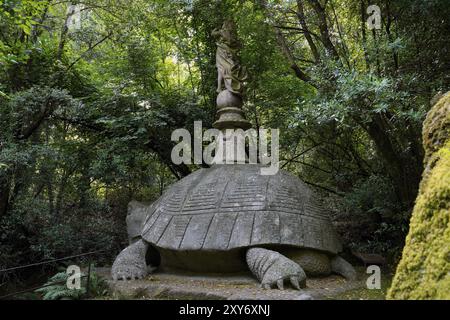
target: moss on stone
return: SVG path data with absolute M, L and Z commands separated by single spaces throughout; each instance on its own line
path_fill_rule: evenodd
M 423 126 L 423 143 L 425 151 L 425 163 L 429 163 L 429 158 L 445 144 L 450 134 L 450 92 L 447 92 L 433 107 L 428 114 Z
M 410 224 L 410 230 L 406 240 L 405 248 L 391 287 L 388 293 L 388 299 L 450 299 L 450 141 L 449 137 L 450 121 L 450 93 L 447 93 L 433 108 L 428 115 L 424 125 L 424 145 L 426 152 L 426 166 Z

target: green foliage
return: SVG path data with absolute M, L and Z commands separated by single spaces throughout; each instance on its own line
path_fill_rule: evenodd
M 372 114 L 384 114 L 388 112 L 392 113 L 395 118 L 395 122 L 401 123 L 402 120 L 409 120 L 417 125 L 423 121 L 425 114 L 423 109 L 419 109 L 411 114 L 408 104 L 411 98 L 407 92 L 398 89 L 401 84 L 398 79 L 392 79 L 388 77 L 380 77 L 374 74 L 351 71 L 339 70 L 339 74 L 336 79 L 336 86 L 331 97 L 329 93 L 319 94 L 311 103 L 308 107 L 308 111 L 321 123 L 325 123 L 334 122 L 340 125 L 348 127 L 353 127 L 356 122 L 365 123 L 372 122 Z M 325 78 L 322 70 L 315 69 L 314 75 L 319 83 Z
M 124 224 L 127 203 L 132 199 L 150 201 L 157 199 L 167 186 L 191 172 L 196 166 L 176 166 L 170 160 L 172 130 L 180 128 L 192 129 L 194 121 L 202 121 L 205 129 L 214 123 L 216 91 L 215 41 L 210 32 L 228 17 L 235 17 L 242 46 L 241 60 L 250 72 L 244 98 L 246 115 L 256 128 L 279 128 L 281 132 L 281 165 L 324 193 L 339 218 L 355 226 L 342 230 L 346 243 L 366 251 L 396 252 L 401 245 L 422 169 L 421 124 L 434 93 L 448 87 L 448 25 L 449 7 L 445 0 L 400 0 L 380 3 L 383 20 L 382 29 L 373 31 L 364 28 L 359 0 L 318 1 L 323 7 L 312 6 L 316 1 L 240 1 L 84 0 L 80 28 L 69 26 L 68 2 L 0 0 L 0 239 L 0 265 L 5 267 L 83 252 L 95 248 L 110 251 L 98 262 L 108 264 L 126 241 Z
M 373 175 L 366 179 L 360 180 L 352 189 L 345 194 L 334 210 L 338 212 L 338 219 L 341 223 L 339 229 L 344 239 L 344 241 L 352 250 L 363 252 L 375 252 L 386 255 L 390 260 L 397 261 L 400 253 L 399 248 L 403 242 L 408 230 L 408 225 L 409 213 L 403 210 L 396 200 L 395 192 L 388 178 L 380 175 Z M 330 201 L 336 201 L 331 198 Z
M 85 298 L 87 293 L 87 274 L 81 273 L 81 289 L 69 289 L 67 286 L 67 282 L 70 275 L 64 271 L 56 274 L 47 281 L 42 288 L 35 290 L 35 292 L 42 295 L 43 300 L 79 300 Z M 107 282 L 95 272 L 90 272 L 89 293 L 91 297 L 99 297 L 107 294 Z
M 41 1 L 23 0 L 21 1 L 1 1 L 0 6 L 1 28 L 8 28 L 10 33 L 17 34 L 21 32 L 26 36 L 32 36 L 33 29 L 40 23 L 34 18 L 43 14 L 49 4 L 49 1 Z M 15 64 L 26 61 L 30 52 L 24 49 L 30 49 L 24 46 L 22 48 L 23 43 L 17 42 L 12 45 L 4 40 L 3 38 L 0 42 L 0 66 L 7 64 Z
M 389 181 L 386 177 L 373 175 L 366 180 L 363 180 L 355 184 L 353 190 L 346 195 L 343 202 L 346 211 L 352 214 L 369 214 L 375 212 L 382 214 L 386 214 L 390 212 L 398 210 L 393 188 Z
M 448 111 L 450 107 L 450 95 L 448 92 L 433 108 L 427 117 L 424 127 L 424 143 L 428 153 L 426 167 L 420 187 L 419 195 L 415 205 L 410 224 L 410 230 L 406 239 L 406 244 L 391 287 L 388 293 L 388 299 L 440 299 L 444 300 L 450 298 L 450 248 L 448 244 L 450 240 L 450 136 L 448 135 L 449 125 Z M 430 141 L 434 141 L 435 148 L 430 145 Z
M 450 135 L 450 117 L 449 106 L 450 94 L 448 91 L 445 95 L 441 96 L 439 100 L 436 105 L 430 110 L 424 123 L 423 134 L 423 142 L 426 155 L 425 156 L 425 162 L 428 162 L 433 154 L 438 151 L 444 146 Z
M 449 222 L 450 218 L 450 190 L 449 186 L 450 176 L 450 142 L 437 153 L 440 158 L 421 185 L 421 190 L 411 219 L 410 230 L 406 240 L 406 244 L 388 298 L 395 299 L 450 299 L 450 268 L 448 258 L 450 253 L 448 244 L 450 240 Z
M 43 294 L 43 300 L 59 300 L 63 299 L 78 300 L 82 298 L 86 293 L 85 286 L 80 289 L 67 289 L 67 282 L 69 275 L 65 272 L 60 272 L 51 277 L 45 285 L 45 287 L 36 290 L 35 292 Z

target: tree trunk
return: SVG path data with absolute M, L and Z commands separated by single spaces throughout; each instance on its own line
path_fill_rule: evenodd
M 408 172 L 408 165 L 395 149 L 387 132 L 387 128 L 383 124 L 382 116 L 378 114 L 373 117 L 373 119 L 365 128 L 371 138 L 375 143 L 377 150 L 384 162 L 385 167 L 395 186 L 397 197 L 404 205 L 410 205 L 413 203 L 417 193 L 418 188 L 417 179 Z
M 320 60 L 320 55 L 316 46 L 313 40 L 307 24 L 306 22 L 306 18 L 304 12 L 304 8 L 303 1 L 301 0 L 297 0 L 297 13 L 296 13 L 300 24 L 302 28 L 306 39 L 317 64 Z
M 6 216 L 9 206 L 10 186 L 9 182 L 5 179 L 1 179 L 0 182 L 0 219 Z
M 326 12 L 325 11 L 325 7 L 322 7 L 318 0 L 309 0 L 310 4 L 316 13 L 317 15 L 320 33 L 322 42 L 328 54 L 334 58 L 339 61 L 339 55 L 336 49 L 331 40 L 327 22 Z

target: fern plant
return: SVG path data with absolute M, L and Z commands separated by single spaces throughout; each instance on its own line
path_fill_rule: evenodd
M 35 290 L 35 292 L 43 295 L 43 300 L 79 300 L 86 296 L 87 279 L 86 274 L 82 273 L 81 276 L 81 289 L 69 289 L 67 286 L 67 282 L 69 275 L 64 271 L 53 275 L 42 288 Z M 103 296 L 108 293 L 106 281 L 95 272 L 91 272 L 89 285 L 90 289 L 90 295 L 95 296 Z
M 43 300 L 59 300 L 63 299 L 78 300 L 82 298 L 86 294 L 86 290 L 83 285 L 80 289 L 69 289 L 67 286 L 67 282 L 69 275 L 65 272 L 59 272 L 50 278 L 47 283 L 41 288 L 34 291 L 43 295 Z
M 108 293 L 108 285 L 106 280 L 95 272 L 91 272 L 90 277 L 90 282 L 89 286 L 90 290 L 89 289 L 90 296 L 94 297 L 98 297 L 107 295 Z M 85 283 L 85 287 L 86 287 L 87 279 L 88 278 L 84 278 Z

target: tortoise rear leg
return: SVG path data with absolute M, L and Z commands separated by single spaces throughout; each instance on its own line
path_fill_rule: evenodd
M 302 268 L 296 263 L 277 252 L 260 248 L 252 248 L 247 250 L 246 257 L 248 267 L 261 283 L 261 285 L 264 289 L 268 289 L 276 284 L 280 290 L 284 290 L 284 284 L 285 280 L 289 280 L 294 288 L 300 290 L 300 287 L 306 287 L 306 275 Z
M 150 248 L 149 244 L 142 240 L 139 240 L 126 248 L 118 255 L 112 267 L 111 271 L 112 277 L 115 281 L 120 280 L 128 280 L 141 279 L 156 269 L 156 265 L 148 265 L 146 260 L 146 256 Z
M 344 259 L 338 255 L 337 255 L 331 259 L 331 268 L 333 272 L 342 276 L 348 280 L 356 280 L 357 278 L 357 274 L 355 270 L 351 264 Z

